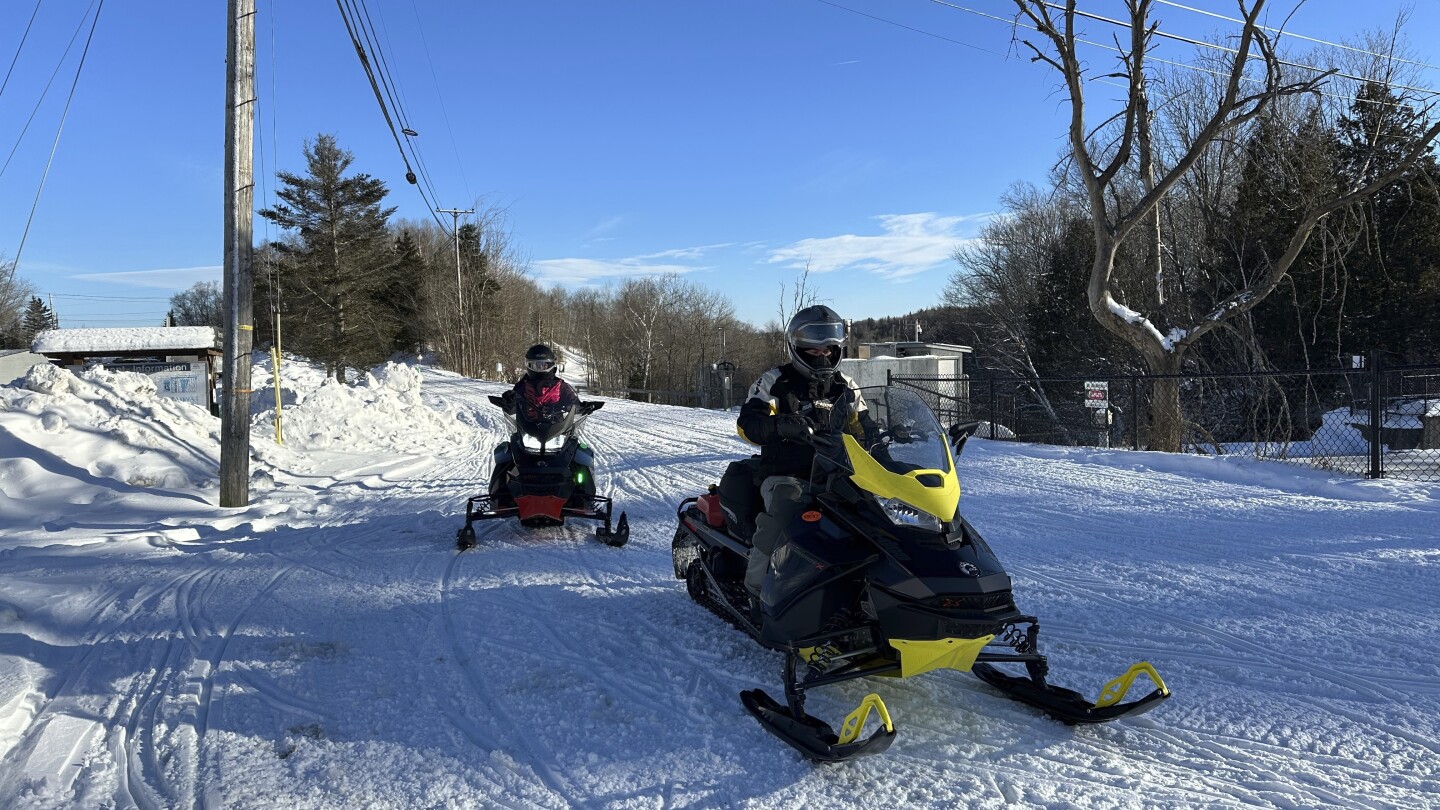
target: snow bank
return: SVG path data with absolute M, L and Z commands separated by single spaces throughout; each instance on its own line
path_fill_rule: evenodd
M 294 450 L 350 452 L 394 452 L 429 455 L 466 444 L 466 427 L 460 422 L 453 407 L 428 404 L 422 395 L 422 374 L 416 367 L 390 362 L 367 373 L 353 383 L 339 383 L 312 364 L 291 361 L 281 363 L 281 422 L 285 446 Z M 267 361 L 257 363 L 252 378 L 256 391 L 252 396 L 252 431 L 273 438 L 276 411 L 273 369 Z
M 0 518 L 10 526 L 42 522 L 74 513 L 76 506 L 114 501 L 143 489 L 188 490 L 214 487 L 218 476 L 220 422 L 203 408 L 157 395 L 153 380 L 138 373 L 93 368 L 78 375 L 47 363 L 30 369 L 26 376 L 0 389 Z

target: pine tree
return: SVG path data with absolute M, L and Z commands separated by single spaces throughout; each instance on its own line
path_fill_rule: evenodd
M 32 296 L 23 317 L 21 327 L 21 336 L 23 344 L 28 348 L 39 333 L 49 329 L 58 328 L 58 318 L 50 308 L 38 297 Z
M 1346 259 L 1351 283 L 1346 307 L 1347 341 L 1342 353 L 1361 353 L 1378 348 L 1409 362 L 1433 362 L 1440 349 L 1440 199 L 1440 165 L 1431 153 L 1416 163 L 1406 175 L 1354 209 L 1359 219 L 1360 238 Z M 1378 176 L 1397 165 L 1425 129 L 1425 120 L 1416 110 L 1400 102 L 1387 87 L 1371 83 L 1361 88 L 1348 116 L 1340 121 L 1339 169 L 1345 182 L 1356 183 Z
M 394 350 L 399 319 L 385 309 L 383 293 L 397 258 L 386 224 L 394 209 L 380 207 L 388 192 L 384 183 L 365 174 L 344 175 L 353 162 L 353 154 L 339 147 L 333 135 L 321 134 L 304 148 L 308 175 L 277 173 L 283 186 L 276 194 L 282 202 L 258 213 L 293 233 L 286 241 L 274 245 L 280 257 L 277 279 L 287 346 L 324 363 L 337 379 L 343 379 L 346 367 L 363 367 L 380 361 Z

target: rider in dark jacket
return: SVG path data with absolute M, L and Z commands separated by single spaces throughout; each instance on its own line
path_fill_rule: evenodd
M 783 532 L 803 507 L 814 454 L 809 438 L 815 427 L 827 425 L 830 406 L 849 389 L 857 401 L 845 430 L 861 438 L 876 430 L 854 381 L 837 370 L 846 339 L 845 323 L 833 309 L 818 304 L 801 310 L 790 320 L 786 332 L 790 362 L 765 372 L 751 387 L 737 419 L 737 430 L 742 438 L 761 447 L 758 460 L 732 464 L 726 475 L 731 481 L 748 474 L 759 484 L 764 511 L 756 520 L 745 580 L 746 589 L 758 599 L 770 558 L 782 538 Z M 722 479 L 722 494 L 727 482 Z
M 501 396 L 507 403 L 507 410 L 513 413 L 518 405 L 520 413 L 532 422 L 539 420 L 544 412 L 551 409 L 559 411 L 579 401 L 578 395 L 571 385 L 557 376 L 557 365 L 553 351 L 545 344 L 536 344 L 527 351 L 525 357 L 525 372 L 512 389 Z

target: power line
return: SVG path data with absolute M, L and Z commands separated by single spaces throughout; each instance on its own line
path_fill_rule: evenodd
M 10 164 L 19 148 L 30 126 L 33 122 L 71 50 L 84 26 L 85 20 L 89 17 L 94 5 L 93 1 L 82 17 L 65 50 L 57 61 L 56 66 L 21 131 L 4 164 L 0 166 L 0 176 L 2 176 Z
M 36 0 L 36 4 L 28 22 L 24 32 L 17 47 L 16 53 L 7 71 L 4 81 L 0 83 L 0 97 L 2 97 L 5 89 L 10 79 L 37 15 L 40 7 L 40 0 Z
M 1014 19 L 1009 19 L 979 11 L 942 0 L 929 0 L 929 2 L 956 10 L 999 22 L 1014 27 L 1038 33 L 1038 29 Z M 1150 56 L 1147 61 L 1222 77 L 1229 77 L 1227 72 L 1188 63 Z M 1313 91 L 1318 95 L 1348 102 L 1362 101 L 1367 103 L 1398 107 L 1398 103 L 1383 102 L 1353 98 L 1317 89 Z M 1123 54 L 1121 49 L 1114 46 L 1077 37 L 1076 42 L 1085 45 Z M 1440 91 L 1421 89 L 1420 92 L 1440 96 Z M 1228 49 L 1208 43 L 1199 43 L 1211 47 L 1217 47 L 1235 53 L 1234 49 Z M 1357 77 L 1350 77 L 1339 73 L 1335 74 L 1348 78 L 1356 78 L 1361 81 L 1374 81 Z M 1286 65 L 1306 67 L 1288 62 L 1281 62 Z M 1326 72 L 1318 68 L 1307 68 L 1317 72 Z M 1258 82 L 1259 80 L 1247 79 L 1247 81 Z M 1395 85 L 1386 86 L 1399 87 Z
M 1238 49 L 1218 44 L 1161 31 L 1158 26 L 1150 29 L 1154 35 L 1188 44 L 1197 47 L 1202 47 L 1238 55 Z M 1330 70 L 1277 58 L 1276 63 L 1321 73 L 1329 72 L 1336 76 L 1362 82 L 1369 82 L 1374 80 L 1349 74 L 1336 70 Z M 1120 27 L 1129 30 L 1133 27 L 1130 23 L 1077 9 L 1074 13 L 1080 16 Z M 1440 95 L 1440 91 L 1429 89 L 1396 84 L 1387 84 L 1392 88 L 1412 91 L 1430 95 Z M 1068 9 L 1050 2 L 1044 2 L 1045 7 L 1067 12 Z
M 369 65 L 380 78 L 380 83 L 401 126 L 400 133 L 403 137 L 402 152 L 407 149 L 420 179 L 432 198 L 438 201 L 438 192 L 429 174 L 428 169 L 413 140 L 416 133 L 408 125 L 408 113 L 404 107 L 398 83 L 393 76 L 365 0 L 345 0 L 351 7 L 355 26 L 362 34 L 368 44 L 368 53 L 373 53 L 375 57 Z
M 1389 54 L 1378 53 L 1352 46 L 1298 34 L 1284 29 L 1260 25 L 1259 29 L 1285 36 L 1391 61 L 1440 71 L 1440 67 L 1423 62 L 1406 59 Z M 1157 3 L 1230 22 L 1244 24 L 1244 20 L 1205 10 L 1188 6 L 1171 0 L 1155 0 Z
M 416 176 L 406 152 L 372 67 L 370 59 L 357 33 L 357 28 L 345 6 L 346 0 L 337 0 L 337 6 L 341 13 L 344 24 L 374 93 L 388 128 L 396 144 L 406 168 L 407 178 L 416 187 L 426 204 L 427 211 L 443 231 L 443 222 L 435 212 L 436 206 L 416 180 Z
M 438 78 L 424 32 L 424 25 L 414 0 L 411 0 L 411 6 L 416 18 L 418 32 L 435 87 L 439 104 L 452 145 L 461 177 L 466 189 L 467 197 L 474 197 L 471 193 L 457 141 L 456 141 Z
M 167 302 L 171 300 L 170 298 L 148 297 L 107 296 L 95 295 L 55 293 L 44 293 L 45 295 L 56 298 L 64 298 L 80 300 L 109 301 L 152 302 L 160 301 Z
M 47 162 L 28 218 L 24 229 L 11 268 L 18 269 L 20 265 L 20 257 L 23 251 L 34 216 L 58 146 L 63 129 L 88 52 L 103 6 L 104 0 L 99 0 L 91 25 L 62 114 Z
M 820 3 L 861 16 L 920 34 L 1002 57 L 1006 55 L 980 46 L 947 37 L 864 12 L 835 3 L 828 0 L 815 0 Z

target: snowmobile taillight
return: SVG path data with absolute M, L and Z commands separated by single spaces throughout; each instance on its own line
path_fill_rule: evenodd
M 712 527 L 721 527 L 725 525 L 725 518 L 718 494 L 710 493 L 699 497 L 697 503 L 708 524 Z
M 816 522 L 820 521 L 822 517 L 822 513 L 817 510 L 808 510 L 801 515 L 802 519 L 807 522 Z

